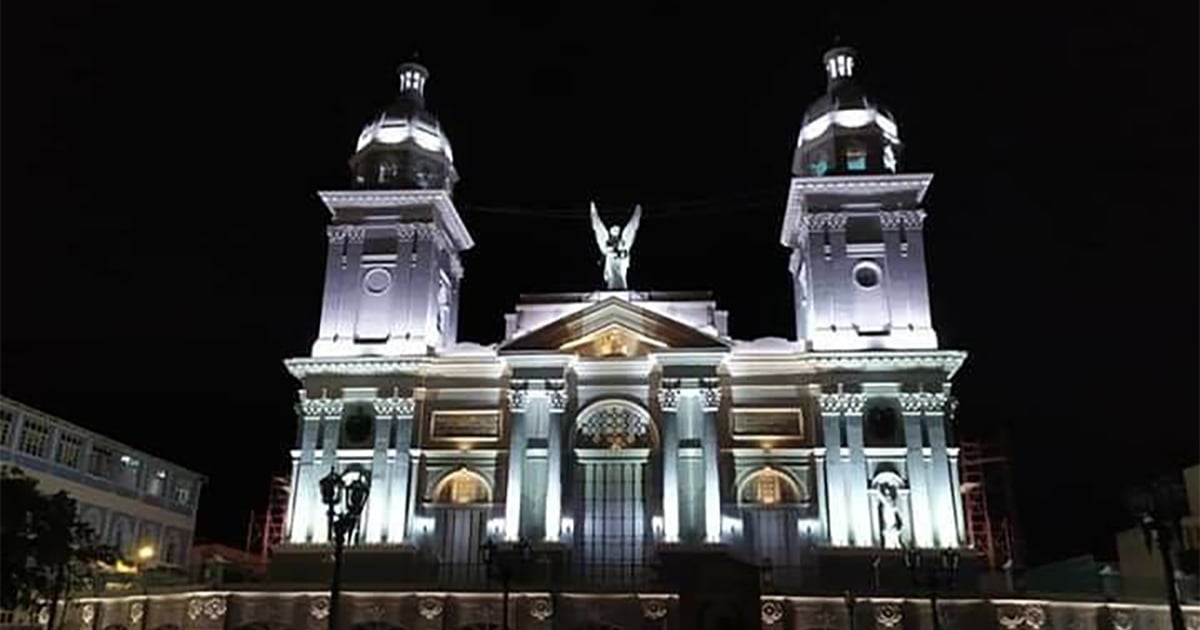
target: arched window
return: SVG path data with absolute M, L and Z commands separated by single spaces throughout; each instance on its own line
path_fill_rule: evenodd
M 438 483 L 433 492 L 435 503 L 456 504 L 491 503 L 491 490 L 489 484 L 481 475 L 465 468 L 461 468 L 444 476 Z
M 807 499 L 807 493 L 788 474 L 770 467 L 765 467 L 748 475 L 741 484 L 739 494 L 739 502 L 745 505 L 758 505 L 768 507 L 778 505 L 801 503 Z
M 575 447 L 580 448 L 619 450 L 630 448 L 648 448 L 657 442 L 653 425 L 647 412 L 638 405 L 622 400 L 607 400 L 592 404 L 578 415 Z

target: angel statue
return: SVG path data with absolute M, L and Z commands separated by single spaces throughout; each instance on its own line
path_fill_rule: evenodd
M 623 229 L 616 225 L 606 228 L 600 219 L 594 201 L 591 205 L 591 221 L 597 244 L 603 256 L 604 276 L 608 290 L 628 290 L 626 276 L 630 261 L 630 253 L 640 223 L 641 215 L 640 205 L 636 206 L 632 217 Z

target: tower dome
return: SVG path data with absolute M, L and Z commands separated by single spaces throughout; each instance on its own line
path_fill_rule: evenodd
M 880 104 L 871 100 L 856 80 L 860 65 L 856 50 L 848 47 L 836 47 L 825 53 L 823 60 L 828 79 L 826 93 L 813 102 L 806 111 L 794 155 L 792 171 L 797 177 L 896 173 L 901 145 L 895 120 Z
M 349 161 L 352 173 L 354 187 L 373 189 L 437 189 L 451 191 L 458 177 L 453 165 L 453 156 L 449 140 L 436 119 L 425 107 L 423 91 L 429 72 L 424 66 L 412 62 L 399 65 L 400 92 L 396 100 L 375 119 L 364 127 L 358 139 L 355 153 Z

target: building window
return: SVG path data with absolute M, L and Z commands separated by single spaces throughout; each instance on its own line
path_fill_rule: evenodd
M 440 481 L 435 492 L 436 501 L 440 503 L 460 504 L 485 503 L 490 500 L 490 491 L 485 481 L 477 474 L 465 469 L 461 469 L 448 475 Z
M 75 469 L 80 467 L 82 454 L 83 440 L 80 436 L 67 433 L 62 433 L 59 439 L 56 456 L 56 461 L 60 464 Z
M 46 457 L 49 443 L 50 429 L 49 425 L 32 419 L 27 419 L 23 429 L 20 450 L 27 454 L 38 457 Z
M 140 460 L 129 455 L 121 455 L 119 459 L 121 466 L 120 482 L 127 487 L 131 489 L 136 489 L 138 485 L 140 474 L 141 464 Z
M 147 486 L 147 493 L 153 496 L 161 496 L 164 488 L 167 475 L 166 471 L 159 468 L 150 479 Z
M 806 494 L 791 478 L 781 471 L 768 467 L 754 472 L 743 482 L 739 495 L 740 503 L 745 505 L 776 506 L 783 504 L 790 504 L 804 501 Z
M 845 152 L 846 165 L 846 169 L 850 171 L 865 171 L 867 168 L 867 156 L 866 151 L 860 148 L 850 148 Z
M 98 477 L 107 479 L 112 477 L 113 471 L 113 453 L 110 449 L 100 446 L 94 446 L 90 454 L 88 462 L 88 473 Z
M 3 409 L 0 412 L 0 445 L 8 447 L 15 422 L 15 415 L 11 410 Z
M 768 475 L 760 475 L 754 487 L 754 497 L 757 503 L 769 505 L 776 504 L 781 502 L 781 491 L 778 476 L 773 474 Z
M 183 505 L 185 506 L 190 504 L 190 485 L 185 482 L 177 482 L 174 489 L 174 500 L 176 504 Z
M 829 164 L 827 160 L 823 159 L 811 162 L 809 168 L 811 174 L 815 176 L 823 176 L 829 169 Z

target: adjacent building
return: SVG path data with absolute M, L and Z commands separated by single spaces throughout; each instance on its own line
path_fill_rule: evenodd
M 137 550 L 150 548 L 153 556 L 137 560 L 171 566 L 185 566 L 194 535 L 196 511 L 204 477 L 183 467 L 154 456 L 8 398 L 0 397 L 0 464 L 18 467 L 28 476 L 38 481 L 40 491 L 51 493 L 65 491 L 77 501 L 81 519 L 89 524 L 103 542 L 113 545 L 127 558 L 134 558 Z

